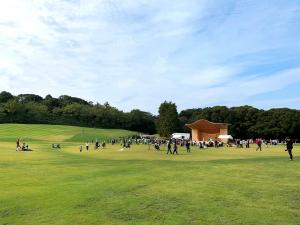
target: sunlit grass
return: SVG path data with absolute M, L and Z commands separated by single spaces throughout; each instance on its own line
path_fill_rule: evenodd
M 161 151 L 157 151 L 144 145 L 133 145 L 131 149 L 123 150 L 119 144 L 95 151 L 92 146 L 90 151 L 79 152 L 79 142 L 67 141 L 60 141 L 52 139 L 55 135 L 67 135 L 74 136 L 81 128 L 74 128 L 74 134 L 68 129 L 61 133 L 59 127 L 49 128 L 45 133 L 43 124 L 34 131 L 25 133 L 26 125 L 23 130 L 11 130 L 6 133 L 3 127 L 1 133 L 5 138 L 0 141 L 0 224 L 18 224 L 22 225 L 45 224 L 168 224 L 265 224 L 292 225 L 299 224 L 300 218 L 300 210 L 299 206 L 300 198 L 299 190 L 300 182 L 300 164 L 297 157 L 295 161 L 290 162 L 283 146 L 264 148 L 262 152 L 255 152 L 255 145 L 248 149 L 225 148 L 200 150 L 194 147 L 189 155 L 182 147 L 177 155 L 166 155 L 165 146 Z M 15 152 L 15 137 L 23 133 L 27 135 L 30 147 L 34 151 L 24 152 Z M 54 140 L 60 143 L 62 147 L 59 151 L 51 149 L 51 144 Z M 300 153 L 298 145 L 294 151 L 296 156 Z M 39 129 L 44 136 L 39 136 Z M 11 137 L 11 141 L 4 139 Z

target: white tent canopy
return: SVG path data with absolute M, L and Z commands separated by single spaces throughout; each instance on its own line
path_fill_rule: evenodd
M 232 139 L 234 138 L 230 135 L 219 135 L 218 138 L 221 139 Z
M 190 134 L 188 133 L 173 133 L 171 137 L 174 139 L 182 139 L 186 140 L 190 139 Z

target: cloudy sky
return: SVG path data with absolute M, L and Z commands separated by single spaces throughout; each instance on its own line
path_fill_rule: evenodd
M 300 0 L 225 0 L 185 0 L 18 0 L 0 0 L 0 91 L 8 91 L 14 94 L 33 93 L 44 96 L 49 93 L 54 97 L 64 94 L 80 97 L 90 101 L 103 103 L 107 101 L 111 104 L 125 111 L 137 108 L 155 113 L 161 101 L 168 100 L 176 102 L 179 109 L 220 105 L 235 106 L 247 104 L 261 108 L 282 107 L 300 108 Z

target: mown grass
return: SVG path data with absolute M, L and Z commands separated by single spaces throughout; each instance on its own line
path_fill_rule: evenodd
M 114 138 L 118 138 L 124 136 L 131 136 L 138 133 L 131 131 L 119 129 L 110 129 L 88 128 L 71 126 L 57 125 L 51 125 L 29 124 L 0 124 L 0 141 L 15 141 L 18 137 L 26 141 L 31 141 L 35 140 L 56 142 L 63 141 L 80 142 L 84 142 L 98 139 L 101 140 Z
M 250 150 L 229 148 L 202 150 L 192 147 L 192 154 L 187 154 L 183 148 L 179 150 L 180 156 L 166 155 L 164 151 L 156 151 L 143 145 L 135 145 L 129 150 L 120 151 L 121 145 L 108 145 L 106 149 L 79 152 L 79 142 L 67 141 L 61 141 L 62 150 L 52 150 L 48 137 L 52 135 L 50 129 L 43 131 L 41 126 L 41 133 L 45 132 L 44 139 L 38 136 L 37 129 L 33 133 L 27 132 L 28 137 L 32 140 L 29 144 L 34 151 L 26 152 L 16 152 L 14 141 L 0 141 L 0 224 L 18 224 L 22 225 L 43 224 L 168 224 L 264 224 L 293 225 L 300 224 L 300 194 L 299 190 L 300 182 L 300 164 L 297 157 L 294 162 L 289 161 L 283 146 L 264 148 L 263 152 L 256 152 L 253 145 Z M 295 155 L 300 154 L 298 145 L 295 150 Z

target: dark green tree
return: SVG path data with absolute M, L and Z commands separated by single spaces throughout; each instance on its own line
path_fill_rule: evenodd
M 21 103 L 25 103 L 32 102 L 40 103 L 44 100 L 43 99 L 41 96 L 33 94 L 21 94 L 17 96 L 17 100 Z
M 8 102 L 8 101 L 13 99 L 14 97 L 11 93 L 4 91 L 3 90 L 0 94 L 0 103 L 4 103 Z
M 152 114 L 147 112 L 144 112 L 140 110 L 136 109 L 135 109 L 128 113 L 128 129 L 142 132 L 151 133 L 151 134 L 155 133 L 156 129 L 155 127 L 154 118 Z
M 157 121 L 156 120 L 157 131 L 160 136 L 166 137 L 170 137 L 171 134 L 175 132 L 179 131 L 180 127 L 179 126 L 179 122 L 177 108 L 176 104 L 171 102 L 166 102 L 166 101 L 162 103 L 159 108 L 159 115 Z

